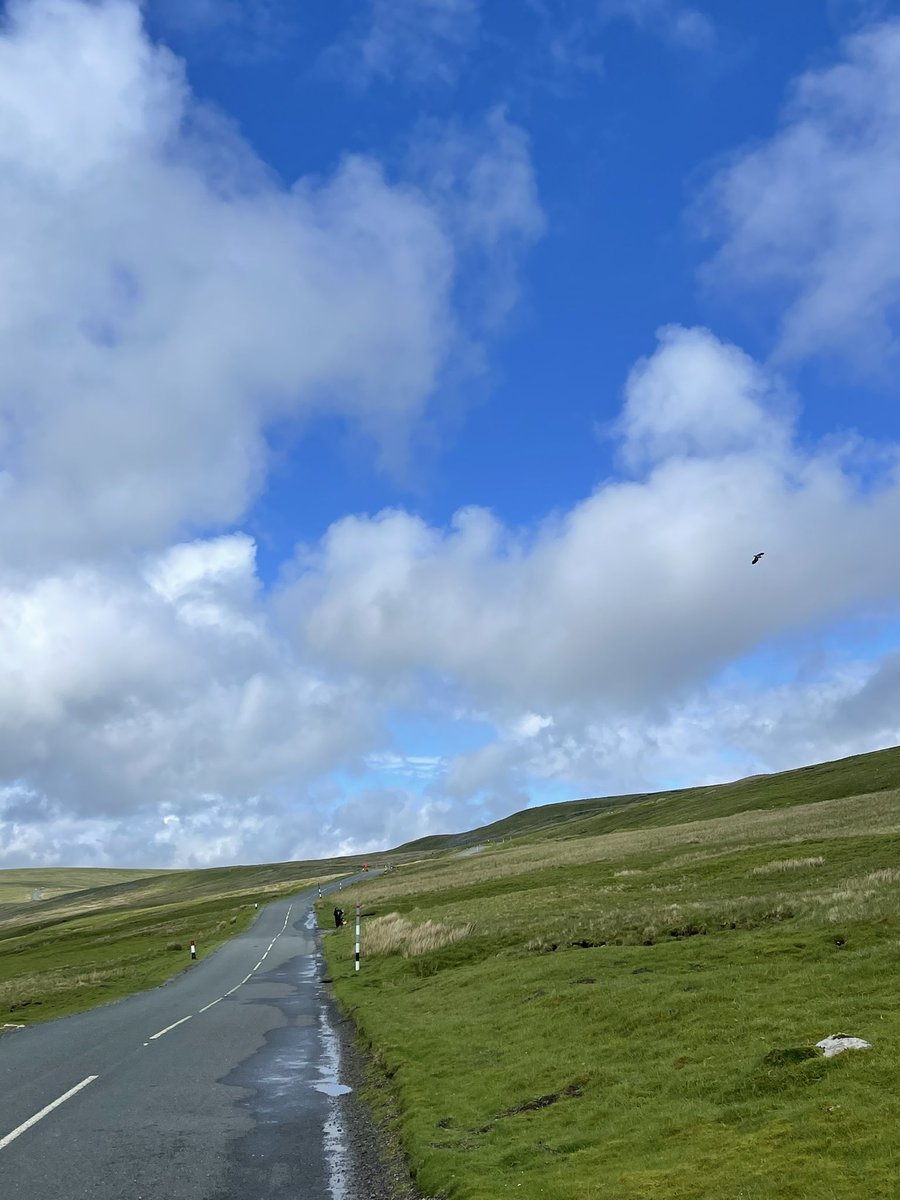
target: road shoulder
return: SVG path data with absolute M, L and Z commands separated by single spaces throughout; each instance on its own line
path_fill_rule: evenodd
M 360 1046 L 355 1024 L 330 992 L 326 992 L 327 1014 L 340 1042 L 342 1081 L 353 1091 L 341 1099 L 341 1115 L 346 1133 L 351 1172 L 347 1194 L 347 1200 L 430 1200 L 439 1200 L 439 1197 L 425 1197 L 416 1187 L 396 1131 L 398 1114 L 393 1103 L 388 1082 L 370 1055 Z

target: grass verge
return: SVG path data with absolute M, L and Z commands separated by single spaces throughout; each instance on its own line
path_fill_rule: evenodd
M 741 811 L 723 817 L 647 827 L 645 811 L 636 812 L 636 828 L 562 838 L 528 833 L 526 840 L 460 859 L 458 855 L 399 870 L 343 893 L 344 911 L 363 905 L 362 970 L 354 973 L 352 926 L 326 938 L 326 955 L 337 994 L 391 1087 L 400 1114 L 398 1130 L 419 1186 L 428 1194 L 468 1200 L 513 1196 L 526 1200 L 809 1200 L 888 1200 L 896 1195 L 900 1156 L 893 1133 L 900 1111 L 900 1016 L 895 979 L 900 960 L 900 792 L 881 788 L 885 759 L 874 756 L 869 780 L 859 762 L 815 775 L 823 800 L 770 804 L 785 784 L 765 779 L 758 809 L 742 794 Z M 813 1043 L 837 1031 L 862 1036 L 873 1048 L 825 1061 Z
M 45 901 L 0 905 L 0 1025 L 33 1023 L 81 1011 L 163 983 L 190 964 L 189 942 L 195 938 L 201 958 L 252 923 L 258 906 L 332 877 L 347 866 L 336 861 L 278 864 L 199 871 L 172 871 L 154 875 L 122 872 L 133 877 L 97 886 L 96 872 L 46 870 L 39 873 L 49 893 L 74 886 L 75 890 Z M 10 886 L 21 887 L 22 879 L 15 879 Z M 0 871 L 0 889 L 6 874 Z

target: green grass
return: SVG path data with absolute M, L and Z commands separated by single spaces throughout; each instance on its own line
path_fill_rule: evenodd
M 331 859 L 179 871 L 102 870 L 71 868 L 0 870 L 0 1025 L 41 1021 L 81 1011 L 157 985 L 190 966 L 189 941 L 194 937 L 201 958 L 251 923 L 259 905 L 359 869 L 370 855 Z M 410 862 L 416 854 L 373 856 L 372 862 Z M 38 901 L 29 899 L 38 886 L 48 898 Z
M 400 1109 L 400 1135 L 422 1190 L 460 1200 L 563 1198 L 567 1200 L 886 1200 L 897 1195 L 900 1159 L 894 1132 L 900 1112 L 900 1012 L 895 979 L 900 960 L 900 751 L 895 750 L 713 789 L 698 789 L 587 811 L 518 814 L 506 823 L 507 842 L 463 859 L 453 852 L 344 891 L 343 906 L 364 905 L 362 971 L 354 974 L 352 928 L 328 935 L 325 949 L 336 989 L 379 1064 L 372 1090 L 387 1089 Z M 815 1042 L 836 1031 L 865 1037 L 874 1048 L 827 1060 L 811 1050 Z M 473 830 L 474 843 L 498 834 Z
M 399 848 L 404 851 L 440 851 L 480 843 L 489 843 L 524 838 L 568 837 L 681 823 L 756 810 L 794 806 L 900 787 L 900 746 L 884 750 L 765 776 L 752 777 L 731 783 L 656 793 L 585 799 L 527 809 L 486 826 L 460 834 L 428 836 Z
M 158 871 L 105 868 L 27 868 L 0 871 L 0 908 L 5 905 L 30 903 L 35 892 L 39 893 L 38 901 L 44 901 L 74 892 L 162 874 Z
M 399 1113 L 398 1132 L 423 1191 L 459 1200 L 562 1198 L 569 1200 L 894 1200 L 900 1160 L 893 1133 L 900 1110 L 900 1006 L 895 997 L 900 948 L 900 748 L 772 776 L 657 795 L 581 801 L 523 812 L 482 830 L 414 843 L 387 857 L 400 868 L 341 895 L 346 913 L 359 898 L 365 914 L 362 972 L 354 974 L 352 928 L 328 935 L 326 952 L 335 987 L 377 1063 L 371 1091 Z M 253 921 L 254 905 L 359 867 L 361 858 L 167 873 L 66 871 L 0 872 L 0 1024 L 61 1016 L 158 984 L 187 966 L 187 941 L 194 936 L 203 955 Z M 874 1048 L 826 1061 L 811 1047 L 836 1031 L 863 1036 Z M 461 858 L 459 848 L 477 844 L 485 849 Z M 29 900 L 37 886 L 48 899 Z M 320 915 L 329 924 L 330 897 Z
M 356 860 L 330 860 L 164 873 L 112 872 L 115 882 L 97 885 L 101 872 L 63 869 L 37 872 L 49 893 L 63 891 L 49 900 L 0 904 L 0 1023 L 31 1023 L 77 1012 L 159 984 L 190 966 L 189 940 L 195 937 L 201 958 L 252 923 L 258 905 L 353 869 Z M 0 893 L 22 887 L 27 871 L 0 872 Z

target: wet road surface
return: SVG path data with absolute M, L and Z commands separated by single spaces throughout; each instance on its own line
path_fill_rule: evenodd
M 347 1089 L 339 1082 L 339 1044 L 330 1026 L 320 981 L 322 970 L 312 908 L 314 889 L 263 909 L 253 927 L 167 985 L 103 1008 L 20 1031 L 0 1038 L 0 1194 L 4 1200 L 78 1200 L 297 1200 L 347 1200 L 351 1183 L 337 1096 Z

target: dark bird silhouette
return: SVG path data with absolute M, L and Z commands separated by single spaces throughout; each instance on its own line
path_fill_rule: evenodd
M 756 565 L 761 559 L 764 555 L 765 552 L 758 552 L 753 556 L 752 560 L 751 565 Z

